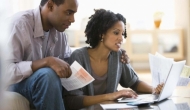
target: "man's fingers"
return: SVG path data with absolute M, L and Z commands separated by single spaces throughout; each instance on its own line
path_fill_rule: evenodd
M 122 50 L 121 62 L 122 61 L 124 63 L 130 63 L 130 59 L 129 59 L 128 55 L 127 55 L 125 50 Z
M 57 72 L 57 74 L 60 78 L 64 78 L 65 77 L 63 71 L 62 72 L 61 70 Z
M 70 66 L 68 66 L 68 77 L 66 78 L 69 78 L 71 76 L 72 72 L 70 68 Z

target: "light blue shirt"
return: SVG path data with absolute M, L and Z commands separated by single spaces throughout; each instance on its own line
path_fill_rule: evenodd
M 38 9 L 29 10 L 21 12 L 18 13 L 13 16 L 10 24 L 9 37 L 9 44 L 11 45 L 12 49 L 10 52 L 11 57 L 8 59 L 11 63 L 8 68 L 9 74 L 8 73 L 9 78 L 8 80 L 12 83 L 17 83 L 30 76 L 33 72 L 31 68 L 32 61 L 41 59 L 48 56 L 52 56 L 57 57 L 63 60 L 70 57 L 71 53 L 71 50 L 68 44 L 66 34 L 63 32 L 59 32 L 55 29 L 53 28 L 49 30 L 48 37 L 48 43 L 43 43 L 47 40 L 45 40 L 44 32 L 42 25 L 40 10 L 40 8 L 36 8 Z

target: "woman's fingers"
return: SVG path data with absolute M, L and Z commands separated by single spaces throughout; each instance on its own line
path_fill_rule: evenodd
M 132 90 L 124 90 L 125 92 L 125 96 L 123 97 L 127 97 L 136 98 L 138 96 L 136 92 Z
M 162 84 L 160 84 L 156 87 L 154 91 L 156 94 L 160 94 L 161 90 L 162 91 L 164 84 L 163 82 Z
M 131 93 L 137 97 L 138 95 L 135 91 L 131 90 L 130 91 Z

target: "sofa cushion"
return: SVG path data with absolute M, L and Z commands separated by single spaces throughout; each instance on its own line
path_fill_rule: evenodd
M 3 108 L 5 108 L 5 110 L 31 110 L 29 104 L 29 102 L 26 98 L 19 94 L 15 92 L 11 92 L 7 91 L 3 93 L 4 102 L 3 100 L 2 104 L 3 102 Z

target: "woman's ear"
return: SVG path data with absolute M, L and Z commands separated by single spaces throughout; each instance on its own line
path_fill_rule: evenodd
M 102 41 L 103 43 L 104 35 L 100 35 L 101 41 L 101 43 Z
M 102 38 L 103 40 L 105 35 L 103 34 L 102 34 Z

